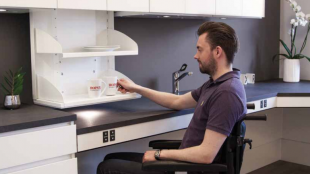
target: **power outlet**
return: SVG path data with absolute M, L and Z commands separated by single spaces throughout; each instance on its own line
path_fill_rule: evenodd
M 115 141 L 116 136 L 115 131 L 116 130 L 110 130 L 110 141 Z
M 103 134 L 103 143 L 109 142 L 109 140 L 108 131 L 104 131 Z

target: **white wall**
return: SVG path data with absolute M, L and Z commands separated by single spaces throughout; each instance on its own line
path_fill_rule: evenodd
M 285 0 L 281 0 L 281 6 L 280 10 L 281 15 L 280 30 L 280 38 L 288 45 L 292 44 L 290 43 L 290 37 L 288 33 L 290 28 L 290 20 L 294 18 L 295 14 L 289 4 Z M 310 62 L 306 59 L 302 59 L 301 62 L 301 76 L 300 76 L 302 80 L 310 80 Z M 298 26 L 297 33 L 295 42 L 297 49 L 298 53 L 304 40 L 307 28 L 307 27 Z M 308 0 L 296 0 L 297 3 L 301 6 L 302 10 L 305 14 L 310 14 L 310 1 Z M 310 45 L 309 40 L 303 52 L 304 55 L 310 56 Z M 281 60 L 279 71 L 280 78 L 284 77 L 283 76 L 283 63 Z M 280 53 L 286 53 L 282 45 L 281 46 L 279 42 L 280 49 Z

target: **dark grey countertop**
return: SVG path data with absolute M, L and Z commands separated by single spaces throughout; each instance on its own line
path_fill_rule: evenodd
M 193 113 L 194 109 L 183 110 L 179 111 L 171 110 L 160 106 L 145 98 L 138 99 L 104 104 L 75 108 L 65 109 L 64 111 L 77 115 L 78 118 L 76 122 L 77 126 L 77 135 L 82 134 L 131 125 L 151 121 Z M 302 81 L 298 83 L 285 83 L 281 80 L 273 80 L 271 81 L 259 82 L 255 84 L 249 84 L 245 86 L 248 102 L 278 96 L 310 96 L 310 81 Z
M 145 98 L 138 99 L 118 102 L 89 106 L 60 110 L 56 110 L 44 107 L 33 105 L 28 105 L 24 104 L 20 109 L 11 111 L 2 109 L 0 109 L 0 133 L 48 125 L 77 120 L 76 121 L 77 127 L 77 134 L 82 134 L 131 125 L 151 121 L 193 113 L 195 109 L 180 110 L 182 111 L 171 110 L 160 106 Z M 310 96 L 310 81 L 302 81 L 298 83 L 285 83 L 280 80 L 273 80 L 271 81 L 266 81 L 253 84 L 249 84 L 245 86 L 248 102 L 278 96 Z
M 22 104 L 20 108 L 16 110 L 7 110 L 1 107 L 0 110 L 0 133 L 8 132 L 13 131 L 43 126 L 49 125 L 66 122 L 75 121 L 77 117 L 73 114 L 48 108 L 35 105 Z

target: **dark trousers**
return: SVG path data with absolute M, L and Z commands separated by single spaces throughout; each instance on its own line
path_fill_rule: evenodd
M 97 170 L 97 174 L 165 174 L 165 172 L 151 172 L 143 171 L 142 169 L 142 165 L 143 153 L 142 153 L 120 152 L 122 153 L 114 153 L 106 155 L 103 162 L 101 162 L 98 166 Z M 203 174 L 203 172 L 189 172 L 189 174 Z M 219 174 L 217 173 L 207 173 L 210 174 Z
M 104 161 L 100 163 L 97 169 L 97 174 L 164 174 L 164 172 L 152 172 L 142 171 L 142 165 L 143 153 L 135 153 L 124 152 L 120 153 L 114 153 L 106 155 Z

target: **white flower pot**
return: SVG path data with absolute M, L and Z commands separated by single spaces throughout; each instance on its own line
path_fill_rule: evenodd
M 299 82 L 300 80 L 300 60 L 298 59 L 285 59 L 284 62 L 284 72 L 283 81 L 286 82 Z

